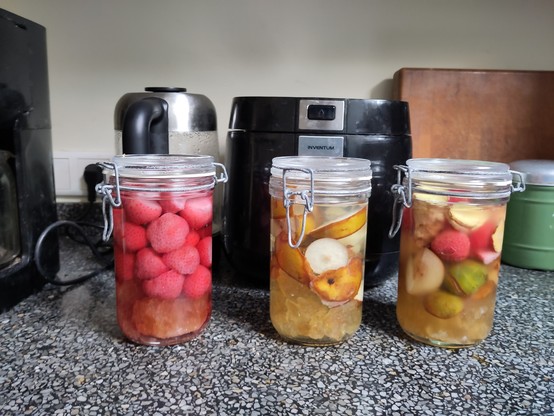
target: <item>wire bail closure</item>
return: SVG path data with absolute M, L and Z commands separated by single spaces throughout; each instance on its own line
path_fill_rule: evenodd
M 399 230 L 402 222 L 404 207 L 409 208 L 412 206 L 412 182 L 410 169 L 404 165 L 394 165 L 393 167 L 397 172 L 397 183 L 391 186 L 391 192 L 393 193 L 394 199 L 392 211 L 392 222 L 389 230 L 388 237 L 393 238 Z M 407 184 L 407 190 L 403 183 L 402 175 L 404 174 Z
M 288 243 L 290 247 L 295 249 L 299 247 L 304 237 L 306 225 L 307 214 L 313 211 L 314 189 L 314 173 L 312 169 L 300 168 L 283 168 L 283 205 L 286 212 L 286 216 L 288 236 Z M 301 232 L 296 243 L 293 243 L 292 236 L 290 213 L 289 207 L 294 204 L 293 199 L 294 196 L 299 196 L 303 202 L 304 208 L 301 228 Z M 299 171 L 308 174 L 310 178 L 310 190 L 305 190 L 294 191 L 287 188 L 286 177 L 288 171 Z

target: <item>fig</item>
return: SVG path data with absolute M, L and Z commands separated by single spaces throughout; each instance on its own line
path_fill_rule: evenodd
M 463 299 L 453 294 L 440 290 L 426 296 L 424 302 L 424 306 L 427 312 L 441 319 L 449 319 L 461 313 L 464 307 Z
M 444 278 L 445 269 L 441 260 L 430 250 L 425 248 L 416 255 L 412 257 L 407 261 L 405 275 L 406 289 L 409 294 L 416 295 L 423 295 L 434 291 L 440 287 Z
M 451 266 L 448 271 L 451 277 L 453 278 L 460 289 L 465 295 L 470 295 L 477 291 L 487 281 L 488 275 L 488 268 L 483 264 L 474 260 L 466 260 L 460 263 L 457 263 Z
M 362 283 L 363 267 L 363 261 L 358 257 L 353 257 L 346 266 L 334 270 L 330 270 L 320 275 L 311 282 L 311 287 L 314 292 L 317 293 L 322 300 L 328 302 L 343 302 L 354 298 L 357 294 Z
M 313 242 L 306 248 L 305 255 L 306 260 L 312 271 L 318 275 L 331 270 L 335 270 L 345 266 L 348 264 L 349 256 L 347 248 L 335 239 L 329 238 L 321 238 Z

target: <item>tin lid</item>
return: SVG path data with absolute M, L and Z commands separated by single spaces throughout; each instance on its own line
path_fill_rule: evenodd
M 510 167 L 521 172 L 525 178 L 526 184 L 531 185 L 554 186 L 554 160 L 539 160 L 533 159 L 531 160 L 522 160 L 511 162 Z

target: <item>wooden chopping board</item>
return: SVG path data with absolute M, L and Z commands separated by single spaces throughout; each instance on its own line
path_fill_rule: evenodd
M 517 71 L 402 68 L 393 75 L 393 98 L 409 102 L 413 148 L 413 157 L 435 157 L 469 159 L 509 162 L 525 159 L 554 159 L 554 71 Z

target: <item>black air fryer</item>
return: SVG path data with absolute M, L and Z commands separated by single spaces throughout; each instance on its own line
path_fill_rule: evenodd
M 269 287 L 270 221 L 270 198 L 268 188 L 272 159 L 279 156 L 312 155 L 356 157 L 370 159 L 373 175 L 371 196 L 369 200 L 365 273 L 365 288 L 373 287 L 396 275 L 398 268 L 399 236 L 389 240 L 388 233 L 391 222 L 393 198 L 390 189 L 396 181 L 395 164 L 404 165 L 412 153 L 408 103 L 399 101 L 350 99 L 276 97 L 236 97 L 233 101 L 227 138 L 226 161 L 229 177 L 225 190 L 223 221 L 224 250 L 236 271 L 234 278 L 241 284 L 265 288 Z

